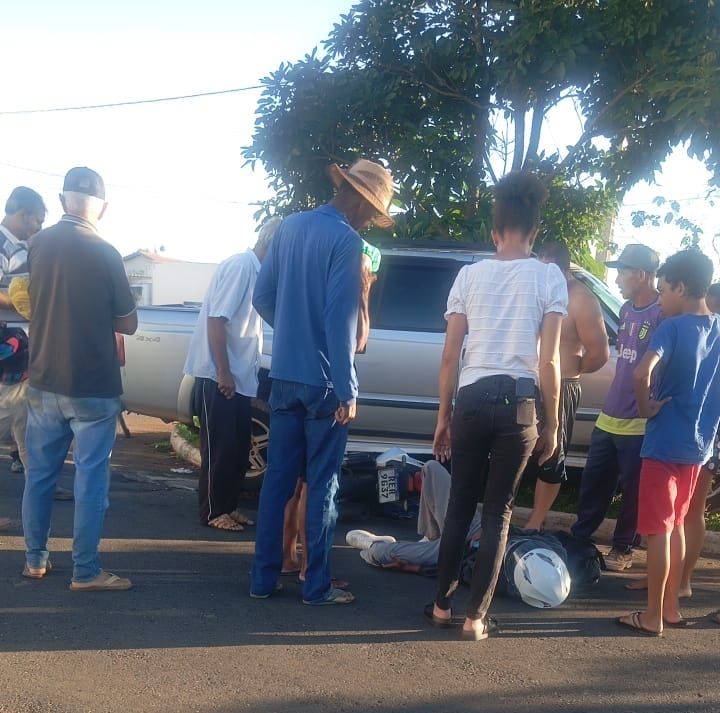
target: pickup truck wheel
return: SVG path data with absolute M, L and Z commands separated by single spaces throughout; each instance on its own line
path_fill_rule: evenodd
M 267 452 L 269 432 L 269 415 L 267 405 L 263 402 L 254 400 L 252 407 L 252 427 L 251 447 L 249 455 L 249 466 L 246 473 L 245 484 L 246 489 L 256 491 L 260 489 L 267 466 Z

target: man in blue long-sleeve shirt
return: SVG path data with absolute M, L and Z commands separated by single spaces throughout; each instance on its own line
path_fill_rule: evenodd
M 356 415 L 357 380 L 354 366 L 360 286 L 362 242 L 358 232 L 373 223 L 385 228 L 393 225 L 387 211 L 393 192 L 391 175 L 381 165 L 361 159 L 346 171 L 332 165 L 329 173 L 338 190 L 333 201 L 312 211 L 291 215 L 280 226 L 257 279 L 253 301 L 256 310 L 273 328 L 272 388 L 269 403 L 271 411 L 267 469 L 259 504 L 256 546 L 251 578 L 251 597 L 264 598 L 275 592 L 282 562 L 283 509 L 295 490 L 298 475 L 305 472 L 308 486 L 306 517 L 307 567 L 302 601 L 307 604 L 343 604 L 353 602 L 352 594 L 331 587 L 330 556 L 337 514 L 335 503 L 339 475 L 347 438 L 347 425 Z

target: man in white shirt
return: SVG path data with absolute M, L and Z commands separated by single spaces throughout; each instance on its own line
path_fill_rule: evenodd
M 251 399 L 257 395 L 258 379 L 257 374 L 262 345 L 262 320 L 253 307 L 252 298 L 257 276 L 280 220 L 273 218 L 262 226 L 254 248 L 228 258 L 219 265 L 206 294 L 189 349 L 184 372 L 195 377 L 195 403 L 201 426 L 200 442 L 201 470 L 199 485 L 199 513 L 202 524 L 224 530 L 239 531 L 254 523 L 236 508 L 248 463 L 251 435 Z

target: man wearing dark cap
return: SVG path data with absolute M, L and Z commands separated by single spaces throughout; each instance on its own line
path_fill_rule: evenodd
M 310 605 L 349 604 L 354 595 L 331 585 L 330 556 L 337 516 L 336 501 L 339 475 L 347 438 L 347 425 L 356 415 L 357 380 L 354 365 L 361 280 L 362 241 L 358 233 L 374 222 L 382 228 L 394 224 L 387 211 L 394 191 L 390 173 L 377 163 L 361 159 L 346 170 L 333 165 L 329 172 L 338 192 L 331 202 L 311 211 L 288 216 L 279 228 L 257 279 L 253 302 L 259 314 L 274 328 L 273 338 L 271 407 L 268 465 L 260 497 L 255 553 L 251 575 L 251 597 L 266 598 L 276 591 L 283 558 L 282 538 L 285 506 L 293 495 L 299 473 L 307 475 L 306 535 L 307 561 L 302 601 Z
M 577 519 L 571 530 L 576 537 L 590 539 L 604 519 L 619 485 L 622 495 L 622 501 L 613 538 L 612 550 L 605 560 L 608 570 L 622 571 L 633 566 L 632 550 L 637 541 L 638 490 L 641 465 L 640 452 L 645 431 L 645 418 L 640 418 L 634 390 L 634 370 L 648 348 L 649 341 L 662 317 L 654 280 L 660 260 L 655 251 L 642 244 L 631 244 L 626 246 L 617 260 L 606 262 L 607 266 L 618 270 L 616 281 L 626 302 L 621 308 L 617 341 L 618 356 L 615 375 L 592 434 L 590 447 L 580 486 Z
M 28 464 L 22 511 L 26 550 L 25 577 L 40 579 L 52 569 L 47 547 L 51 518 L 53 491 L 70 445 L 74 438 L 75 506 L 73 546 L 73 574 L 70 587 L 73 591 L 130 589 L 131 581 L 100 569 L 97 552 L 108 502 L 111 455 L 122 388 L 114 332 L 133 334 L 137 327 L 135 304 L 119 253 L 97 234 L 97 225 L 106 208 L 104 180 L 95 172 L 82 166 L 67 172 L 60 197 L 65 213 L 59 223 L 35 235 L 29 242 L 30 301 L 32 310 L 26 443 Z

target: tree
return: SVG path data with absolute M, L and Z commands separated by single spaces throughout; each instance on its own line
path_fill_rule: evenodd
M 491 185 L 509 169 L 534 169 L 546 178 L 552 195 L 544 219 L 544 233 L 566 239 L 577 258 L 584 255 L 589 241 L 602 236 L 624 191 L 639 179 L 651 177 L 673 146 L 687 140 L 691 154 L 702 157 L 718 177 L 717 148 L 720 144 L 719 39 L 715 0 L 453 0 L 363 0 L 339 20 L 326 43 L 324 57 L 314 52 L 295 64 L 284 64 L 262 82 L 267 86 L 259 102 L 253 144 L 244 151 L 249 162 L 262 161 L 276 196 L 264 209 L 283 212 L 313 207 L 331 196 L 325 170 L 329 162 L 349 163 L 361 156 L 388 161 L 398 182 L 396 236 L 486 241 L 489 236 Z M 583 129 L 578 140 L 550 156 L 543 152 L 542 136 L 550 112 L 561 106 L 580 114 Z

